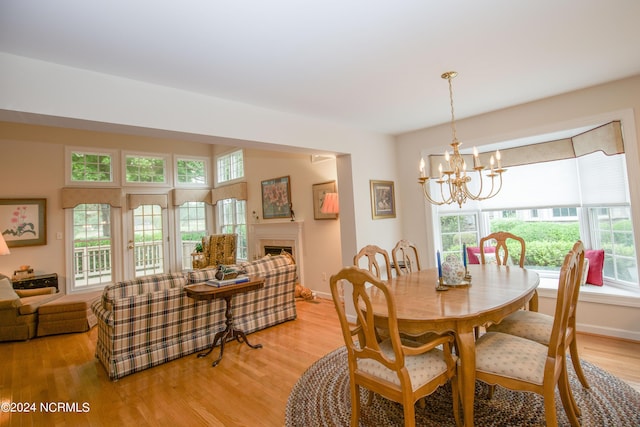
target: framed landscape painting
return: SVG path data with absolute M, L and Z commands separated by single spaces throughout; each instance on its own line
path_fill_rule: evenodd
M 265 219 L 286 218 L 291 218 L 291 201 L 290 178 L 289 176 L 286 176 L 268 180 L 261 181 L 263 218 Z
M 373 219 L 392 218 L 396 217 L 395 197 L 394 190 L 394 185 L 393 181 L 385 181 L 371 180 L 370 183 L 371 199 L 372 215 Z
M 5 240 L 8 247 L 46 245 L 46 199 L 0 199 L 0 232 Z

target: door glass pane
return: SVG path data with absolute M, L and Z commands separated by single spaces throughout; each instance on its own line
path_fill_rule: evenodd
M 74 244 L 73 255 L 74 268 L 73 289 L 80 289 L 95 285 L 108 283 L 112 281 L 111 232 L 111 207 L 107 204 L 80 204 L 73 209 L 73 240 Z
M 164 271 L 163 246 L 163 225 L 162 210 L 160 206 L 156 205 L 141 205 L 133 211 L 134 247 L 134 255 L 135 277 L 139 277 L 157 273 L 161 273 Z

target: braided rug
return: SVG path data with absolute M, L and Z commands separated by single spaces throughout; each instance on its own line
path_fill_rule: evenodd
M 341 347 L 324 356 L 309 367 L 294 386 L 287 402 L 285 421 L 286 427 L 333 426 L 348 426 L 351 412 L 348 368 L 346 348 Z M 622 380 L 583 360 L 582 366 L 591 388 L 584 389 L 575 375 L 569 359 L 568 361 L 570 382 L 574 397 L 582 412 L 581 423 L 582 427 L 640 427 L 640 394 Z M 475 426 L 545 426 L 543 401 L 542 397 L 533 393 L 515 392 L 497 386 L 492 399 L 487 399 L 488 386 L 477 381 L 474 414 Z M 387 400 L 379 395 L 375 395 L 370 406 L 366 404 L 368 390 L 361 388 L 361 414 L 360 427 L 403 426 L 403 413 L 401 405 Z M 454 426 L 450 386 L 446 384 L 426 398 L 426 407 L 416 406 L 416 426 Z M 556 389 L 556 404 L 559 426 L 569 426 L 559 395 Z

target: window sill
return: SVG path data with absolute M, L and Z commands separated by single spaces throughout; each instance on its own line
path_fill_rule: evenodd
M 628 290 L 606 285 L 600 286 L 596 286 L 587 284 L 580 287 L 579 301 L 583 301 L 593 303 L 623 306 L 640 308 L 640 290 Z M 538 293 L 540 297 L 551 298 L 556 298 L 557 292 L 557 280 L 548 278 L 540 278 L 540 284 L 538 288 Z

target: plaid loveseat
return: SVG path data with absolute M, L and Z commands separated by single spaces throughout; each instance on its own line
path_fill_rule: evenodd
M 225 328 L 225 303 L 222 299 L 210 301 L 195 301 L 187 296 L 183 289 L 186 284 L 204 281 L 214 277 L 214 268 L 183 273 L 158 274 L 116 283 L 105 288 L 101 299 L 94 302 L 92 308 L 98 320 L 98 336 L 95 355 L 105 367 L 110 378 L 114 380 L 128 375 L 204 349 L 210 346 L 216 332 Z M 265 286 L 261 289 L 234 296 L 233 307 L 234 325 L 248 334 L 296 318 L 295 298 L 296 266 L 289 257 L 280 255 L 265 258 L 240 265 L 251 275 L 259 275 L 265 279 Z

